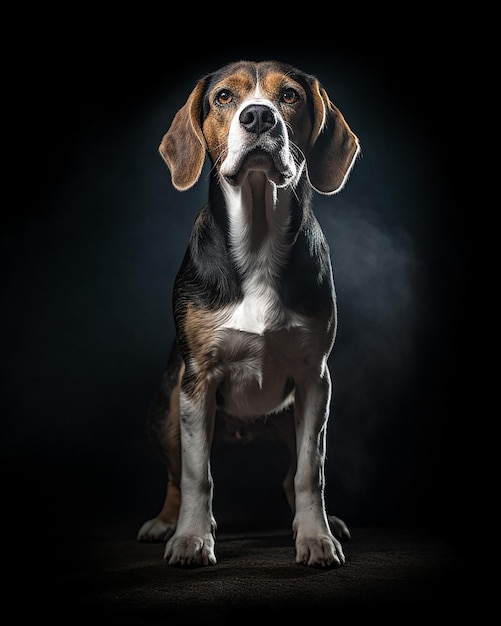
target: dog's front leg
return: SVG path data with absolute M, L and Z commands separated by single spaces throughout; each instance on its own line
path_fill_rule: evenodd
M 171 565 L 207 565 L 217 563 L 214 550 L 216 525 L 212 510 L 213 483 L 210 468 L 210 453 L 214 429 L 215 415 L 215 399 L 205 394 L 198 403 L 193 396 L 182 390 L 180 396 L 180 416 L 182 459 L 181 482 L 181 505 L 176 532 L 166 544 L 164 559 Z
M 330 402 L 331 386 L 329 371 L 325 368 L 323 375 L 314 380 L 310 379 L 296 386 L 295 415 L 297 446 L 297 469 L 294 483 L 295 493 L 295 513 L 293 528 L 296 546 L 296 563 L 326 567 L 344 565 L 345 559 L 341 544 L 334 536 L 329 527 L 324 498 L 325 477 L 324 472 L 326 444 L 326 429 Z

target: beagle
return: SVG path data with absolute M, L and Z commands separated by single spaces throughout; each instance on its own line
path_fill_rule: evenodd
M 291 464 L 283 485 L 292 513 L 296 563 L 322 567 L 341 566 L 346 562 L 340 541 L 350 536 L 344 521 L 326 513 L 324 468 L 331 387 L 328 359 L 336 333 L 336 302 L 328 243 L 312 210 L 312 189 L 322 194 L 334 194 L 343 188 L 359 152 L 359 141 L 317 79 L 291 66 L 275 61 L 239 61 L 228 65 L 200 79 L 164 136 L 158 149 L 170 171 L 173 186 L 182 192 L 197 183 L 207 154 L 211 163 L 208 201 L 196 218 L 187 250 L 174 283 L 173 303 L 176 337 L 161 384 L 148 412 L 150 434 L 169 471 L 164 507 L 156 517 L 144 523 L 138 533 L 138 541 L 166 541 L 164 559 L 171 565 L 214 565 L 216 524 L 212 507 L 213 485 L 210 463 L 211 447 L 215 433 L 238 440 L 266 430 L 282 437 L 291 451 Z

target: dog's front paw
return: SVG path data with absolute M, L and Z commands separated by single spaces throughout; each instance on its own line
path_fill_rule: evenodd
M 333 535 L 322 534 L 315 537 L 299 536 L 296 537 L 296 563 L 307 565 L 313 567 L 339 567 L 345 564 L 345 557 L 340 543 Z
M 216 564 L 216 559 L 214 551 L 215 542 L 212 534 L 208 533 L 202 537 L 191 535 L 174 535 L 167 543 L 164 555 L 164 559 L 170 565 L 179 565 L 183 566 L 190 565 L 212 565 Z
M 168 540 L 174 533 L 176 528 L 175 524 L 170 524 L 163 521 L 157 517 L 144 522 L 138 533 L 137 538 L 138 542 L 163 542 Z

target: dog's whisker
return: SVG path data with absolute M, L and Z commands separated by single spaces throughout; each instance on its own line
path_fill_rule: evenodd
M 214 162 L 208 172 L 205 180 L 209 179 L 211 174 L 217 169 L 218 169 L 219 162 L 222 160 L 225 155 L 223 151 L 219 154 L 219 155 L 214 161 Z M 223 145 L 225 144 L 220 144 Z
M 298 145 L 291 141 L 290 140 L 291 151 L 296 161 L 297 166 L 298 165 L 306 160 L 306 157 L 303 151 Z

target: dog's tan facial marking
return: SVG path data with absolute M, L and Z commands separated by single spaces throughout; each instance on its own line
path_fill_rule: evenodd
M 203 123 L 203 132 L 206 139 L 208 150 L 214 162 L 217 162 L 220 155 L 224 155 L 226 151 L 226 145 L 230 127 L 233 116 L 240 105 L 255 89 L 255 82 L 252 76 L 243 71 L 231 75 L 220 81 L 213 87 L 208 96 L 210 109 Z

